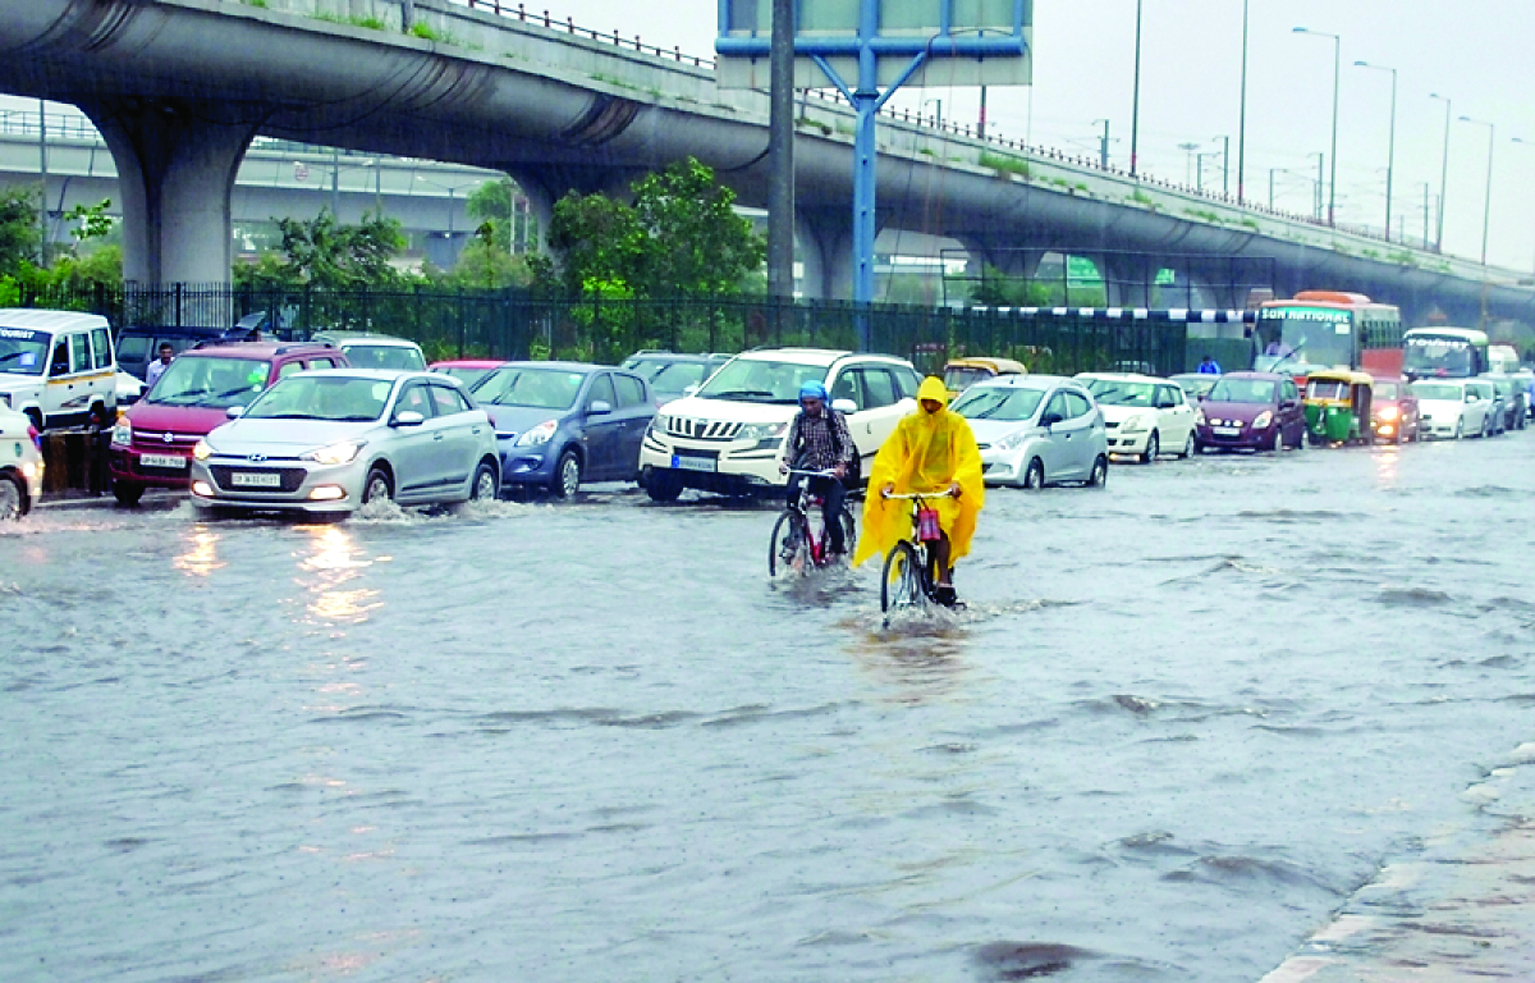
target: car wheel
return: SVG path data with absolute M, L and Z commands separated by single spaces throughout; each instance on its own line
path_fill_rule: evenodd
M 1276 427 L 1267 442 L 1265 449 L 1271 452 L 1277 452 L 1280 450 L 1282 441 L 1282 428 Z
M 1140 456 L 1141 463 L 1148 465 L 1154 463 L 1159 453 L 1159 435 L 1157 431 L 1153 431 L 1148 439 L 1146 449 Z
M 1031 490 L 1038 490 L 1043 487 L 1045 479 L 1044 466 L 1038 458 L 1032 458 L 1028 466 L 1024 477 L 1023 488 Z
M 1460 440 L 1464 437 L 1463 426 L 1463 420 L 1457 420 L 1452 439 Z
M 116 501 L 125 506 L 134 506 L 138 504 L 145 490 L 144 486 L 120 481 L 114 481 L 112 490 Z
M 1108 461 L 1106 455 L 1099 455 L 1096 459 L 1086 482 L 1089 487 L 1096 488 L 1105 488 L 1108 470 Z
M 579 457 L 573 449 L 567 449 L 561 454 L 550 483 L 550 490 L 557 498 L 567 498 L 576 492 L 580 483 L 581 471 Z
M 379 466 L 374 466 L 368 473 L 364 486 L 362 502 L 366 504 L 376 499 L 393 500 L 393 490 L 392 481 L 387 470 Z
M 1186 460 L 1193 455 L 1196 449 L 1196 444 L 1192 430 L 1187 435 L 1179 458 Z
M 0 474 L 0 522 L 20 519 L 23 512 L 23 504 L 25 500 L 25 492 L 19 478 L 9 474 Z
M 1484 439 L 1491 435 L 1490 417 L 1484 415 L 1480 436 Z
M 471 500 L 493 500 L 498 497 L 499 485 L 499 477 L 496 469 L 489 461 L 481 463 L 476 472 L 471 488 Z
M 665 503 L 675 501 L 680 495 L 684 487 L 683 482 L 680 476 L 668 470 L 653 469 L 649 472 L 644 483 L 646 491 L 652 501 Z
M 1193 440 L 1193 449 L 1195 454 L 1202 454 L 1208 451 L 1207 445 L 1197 440 Z

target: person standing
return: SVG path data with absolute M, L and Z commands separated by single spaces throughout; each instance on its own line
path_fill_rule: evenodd
M 1197 368 L 1197 372 L 1201 374 L 1213 374 L 1218 375 L 1223 374 L 1223 370 L 1210 354 L 1206 354 Z
M 159 347 L 157 359 L 149 364 L 146 369 L 146 389 L 153 386 L 173 360 L 175 356 L 175 350 L 169 342 L 163 342 Z
M 948 391 L 941 378 L 925 378 L 918 389 L 918 410 L 903 418 L 877 453 L 870 472 L 869 493 L 864 504 L 863 528 L 853 562 L 855 567 L 876 555 L 882 557 L 910 532 L 910 502 L 886 498 L 892 494 L 917 494 L 943 496 L 924 500 L 924 504 L 938 512 L 941 538 L 935 545 L 935 600 L 950 607 L 958 602 L 951 578 L 954 563 L 968 554 L 980 511 L 984 504 L 983 466 L 971 427 L 964 418 L 948 410 Z

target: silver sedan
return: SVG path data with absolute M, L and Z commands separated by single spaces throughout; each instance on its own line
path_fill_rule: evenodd
M 232 420 L 214 430 L 194 448 L 191 476 L 192 501 L 199 507 L 344 515 L 375 499 L 388 498 L 402 505 L 425 505 L 496 497 L 500 479 L 494 431 L 485 412 L 475 406 L 455 379 L 437 373 L 347 369 L 302 372 L 279 381 L 243 410 L 231 408 Z

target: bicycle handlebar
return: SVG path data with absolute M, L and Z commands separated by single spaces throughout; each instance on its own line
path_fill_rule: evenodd
M 893 500 L 911 500 L 952 497 L 954 493 L 952 487 L 941 492 L 923 493 L 887 493 L 881 490 L 881 496 L 886 499 Z
M 797 476 L 830 478 L 834 479 L 838 477 L 834 471 L 812 471 L 796 469 L 791 469 L 785 473 L 791 476 Z

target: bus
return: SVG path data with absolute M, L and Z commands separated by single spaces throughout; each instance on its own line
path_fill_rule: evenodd
M 1454 327 L 1413 328 L 1405 333 L 1403 374 L 1410 380 L 1425 378 L 1468 378 L 1480 375 L 1489 369 L 1489 341 L 1486 333 L 1480 330 Z
M 1303 379 L 1313 369 L 1330 368 L 1357 369 L 1384 375 L 1399 374 L 1403 357 L 1403 328 L 1398 307 L 1373 301 L 1363 294 L 1333 291 L 1301 291 L 1293 299 L 1265 301 L 1259 309 L 1255 330 L 1260 354 L 1255 357 L 1253 368 L 1259 371 L 1277 372 Z

